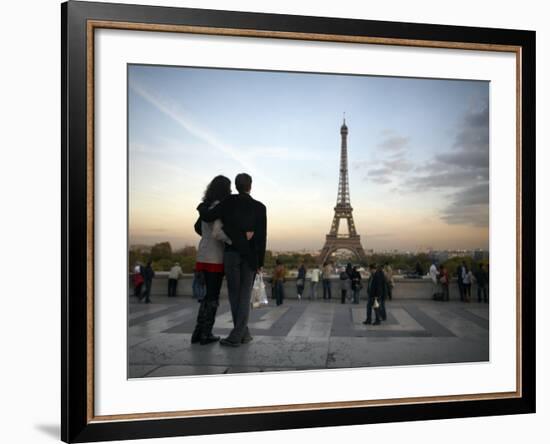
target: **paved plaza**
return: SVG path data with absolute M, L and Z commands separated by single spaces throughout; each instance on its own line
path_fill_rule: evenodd
M 336 300 L 329 301 L 289 300 L 277 308 L 271 300 L 270 306 L 252 310 L 249 325 L 254 341 L 238 348 L 223 347 L 216 343 L 203 346 L 190 343 L 199 303 L 189 298 L 156 297 L 151 304 L 138 303 L 132 296 L 129 307 L 129 324 L 128 337 L 130 378 L 318 369 L 356 367 L 433 364 L 489 361 L 489 305 L 484 303 L 439 302 L 424 300 L 387 301 L 388 320 L 377 326 L 364 326 L 366 302 L 362 300 L 360 304 L 341 304 Z M 228 302 L 222 299 L 213 333 L 224 337 L 229 333 L 232 323 Z

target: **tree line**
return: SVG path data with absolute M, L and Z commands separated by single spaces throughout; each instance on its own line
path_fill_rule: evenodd
M 155 271 L 168 271 L 176 262 L 180 264 L 184 273 L 192 273 L 195 265 L 197 250 L 195 246 L 187 246 L 174 250 L 169 242 L 163 242 L 148 246 L 132 246 L 129 251 L 129 271 L 133 271 L 136 263 L 146 264 L 150 260 Z M 371 263 L 382 264 L 389 262 L 395 271 L 399 271 L 403 273 L 414 272 L 419 264 L 424 274 L 428 271 L 432 261 L 432 257 L 428 253 L 410 254 L 397 253 L 387 254 L 375 253 L 368 256 L 366 264 L 350 258 L 349 262 L 356 265 L 366 266 Z M 275 267 L 275 260 L 279 259 L 287 269 L 297 269 L 302 261 L 308 269 L 319 265 L 316 257 L 309 253 L 297 253 L 274 254 L 271 250 L 266 251 L 264 268 L 267 272 Z M 475 270 L 480 262 L 488 266 L 488 260 L 476 261 L 470 256 L 454 257 L 441 262 L 453 276 L 458 266 L 464 261 L 469 268 Z M 340 259 L 333 262 L 344 264 L 348 262 L 346 259 Z

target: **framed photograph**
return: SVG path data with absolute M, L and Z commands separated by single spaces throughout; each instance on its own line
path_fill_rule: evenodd
M 528 31 L 69 1 L 62 7 L 62 439 L 67 443 L 527 413 L 535 412 L 535 32 Z

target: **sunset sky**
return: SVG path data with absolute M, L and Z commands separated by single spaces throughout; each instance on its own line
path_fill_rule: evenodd
M 169 240 L 174 248 L 197 244 L 199 239 L 193 230 L 197 206 L 209 181 L 216 175 L 223 174 L 232 180 L 238 172 L 247 172 L 253 176 L 252 196 L 266 204 L 268 213 L 268 248 L 276 251 L 320 249 L 330 228 L 337 196 L 340 148 L 340 128 L 344 111 L 349 130 L 348 143 L 350 194 L 356 227 L 365 249 L 452 249 L 489 248 L 489 83 L 480 81 L 416 79 L 324 74 L 271 72 L 129 65 L 129 216 L 130 244 L 149 244 Z

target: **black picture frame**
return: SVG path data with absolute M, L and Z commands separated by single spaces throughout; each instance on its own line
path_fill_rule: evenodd
M 535 65 L 535 31 L 530 31 L 330 18 L 133 5 L 69 1 L 61 5 L 62 103 L 62 177 L 62 294 L 61 439 L 66 442 L 82 442 L 302 428 L 498 415 L 535 413 L 535 314 Z M 521 242 L 521 278 L 518 289 L 522 294 L 519 319 L 521 356 L 521 396 L 510 398 L 378 405 L 361 407 L 338 407 L 312 410 L 257 412 L 207 416 L 96 421 L 90 415 L 89 376 L 93 369 L 88 358 L 90 333 L 94 331 L 89 309 L 90 276 L 89 269 L 90 254 L 89 245 L 90 194 L 88 146 L 90 135 L 88 131 L 87 79 L 90 74 L 87 63 L 87 41 L 89 20 L 236 29 L 291 33 L 378 38 L 450 43 L 455 42 L 489 45 L 510 45 L 520 48 L 521 60 L 520 75 L 521 165 L 519 190 L 521 230 L 518 234 Z

